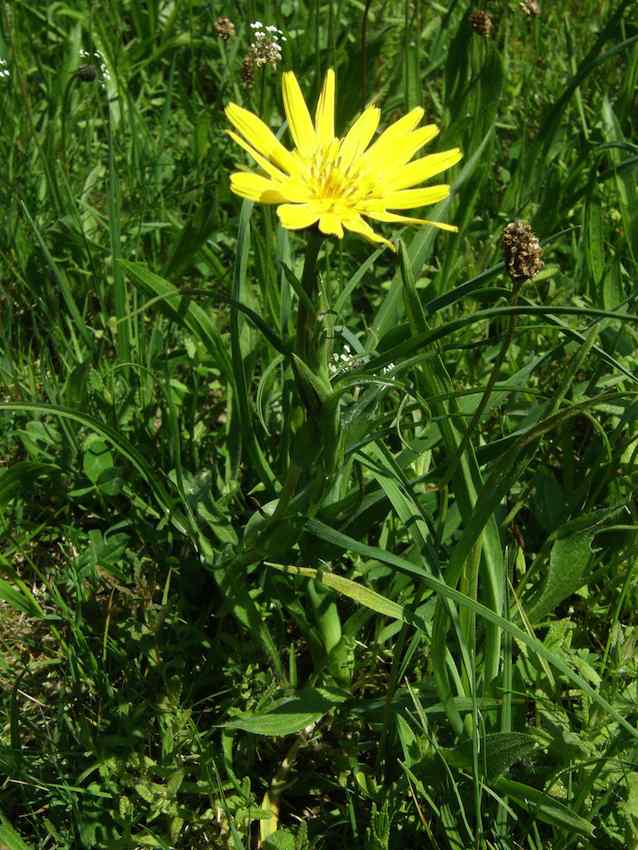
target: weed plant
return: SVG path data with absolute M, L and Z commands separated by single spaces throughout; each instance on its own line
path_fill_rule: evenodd
M 7 848 L 182 848 L 519 850 L 638 847 L 637 511 L 638 451 L 637 198 L 638 6 L 634 0 L 423 2 L 419 0 L 250 0 L 235 4 L 197 0 L 4 0 L 0 15 L 0 845 Z M 461 147 L 465 158 L 446 175 L 453 193 L 426 216 L 458 225 L 459 234 L 381 224 L 397 253 L 350 235 L 341 240 L 281 229 L 274 209 L 231 196 L 229 175 L 247 161 L 228 136 L 224 109 L 231 100 L 258 114 L 287 143 L 279 77 L 292 68 L 311 104 L 329 67 L 337 73 L 337 131 L 342 134 L 371 99 L 382 108 L 383 127 L 418 105 L 443 130 L 428 152 Z M 530 281 L 512 283 L 500 250 L 505 226 L 527 220 L 543 246 L 544 266 Z M 299 353 L 302 309 L 330 367 L 320 382 Z M 280 49 L 257 62 L 254 22 L 280 30 Z

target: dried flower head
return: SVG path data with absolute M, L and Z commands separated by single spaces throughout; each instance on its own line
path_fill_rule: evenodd
M 481 10 L 476 10 L 469 16 L 470 24 L 474 32 L 486 38 L 491 35 L 493 28 L 493 20 L 491 15 L 487 11 Z
M 525 14 L 530 17 L 537 17 L 541 14 L 540 6 L 537 0 L 523 0 L 519 4 L 520 10 Z
M 514 283 L 522 283 L 532 278 L 543 268 L 542 251 L 539 241 L 528 222 L 517 220 L 507 225 L 504 230 L 502 240 L 503 257 L 508 274 Z
M 248 55 L 252 57 L 253 65 L 258 68 L 267 65 L 271 65 L 275 69 L 282 58 L 282 47 L 286 39 L 280 29 L 273 25 L 265 26 L 261 21 L 255 21 L 250 24 L 252 32 L 252 40 Z
M 252 53 L 248 53 L 244 59 L 240 71 L 240 77 L 243 86 L 248 89 L 253 85 L 255 77 L 255 65 Z
M 222 40 L 226 41 L 235 36 L 236 30 L 232 21 L 226 16 L 221 16 L 214 22 L 214 28 L 217 34 Z

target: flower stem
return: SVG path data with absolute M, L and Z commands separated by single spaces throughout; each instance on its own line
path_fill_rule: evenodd
M 323 376 L 325 370 L 322 361 L 321 331 L 318 320 L 319 310 L 319 290 L 317 268 L 317 261 L 323 238 L 317 230 L 308 231 L 308 237 L 301 286 L 305 298 L 300 298 L 297 316 L 296 343 L 296 355 L 303 360 L 312 371 Z
M 294 434 L 292 468 L 300 471 L 298 486 L 304 489 L 304 513 L 312 517 L 320 508 L 334 478 L 334 471 L 338 464 L 340 440 L 340 426 L 338 404 L 330 401 L 331 388 L 329 379 L 327 357 L 328 347 L 319 318 L 321 310 L 321 297 L 317 268 L 317 262 L 323 238 L 317 229 L 308 231 L 304 264 L 298 303 L 295 347 L 293 367 L 299 397 L 302 403 L 301 424 Z M 344 642 L 336 594 L 316 581 L 310 581 L 307 590 L 315 623 L 321 636 L 329 670 L 340 684 L 348 684 L 351 676 L 348 662 L 352 654 L 348 641 Z M 310 545 L 307 549 L 300 540 L 301 557 L 309 564 L 315 556 Z

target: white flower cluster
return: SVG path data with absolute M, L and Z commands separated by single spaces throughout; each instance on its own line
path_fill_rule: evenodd
M 282 46 L 286 39 L 281 30 L 273 25 L 266 26 L 260 21 L 253 21 L 250 25 L 252 32 L 252 40 L 249 54 L 255 67 L 261 67 L 269 64 L 275 69 L 282 58 Z
M 339 373 L 362 367 L 366 365 L 370 359 L 370 354 L 358 354 L 353 352 L 347 343 L 343 345 L 343 349 L 341 353 L 333 352 L 328 365 L 330 375 L 333 377 Z
M 0 58 L 0 78 L 9 78 L 10 74 L 7 61 L 4 59 Z
M 331 377 L 343 370 L 348 370 L 354 365 L 356 358 L 353 356 L 349 345 L 345 344 L 343 347 L 343 352 L 339 354 L 335 352 L 332 353 L 329 364 L 329 370 Z
M 342 353 L 333 352 L 328 365 L 330 376 L 335 377 L 338 373 L 343 373 L 355 368 L 359 368 L 364 366 L 371 360 L 371 355 L 366 353 L 360 354 L 353 353 L 349 345 L 344 343 Z M 380 373 L 383 376 L 389 376 L 396 369 L 396 365 L 393 361 L 381 368 Z
M 98 66 L 101 79 L 105 82 L 110 79 L 110 73 L 99 51 L 92 52 L 82 49 L 80 51 L 80 57 L 87 63 L 94 64 Z

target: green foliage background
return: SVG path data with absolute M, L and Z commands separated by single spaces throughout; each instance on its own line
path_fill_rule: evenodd
M 0 8 L 0 387 L 0 841 L 6 848 L 406 848 L 638 848 L 636 499 L 638 430 L 636 351 L 638 6 L 633 0 L 541 3 L 539 16 L 526 15 L 517 2 L 484 2 L 495 26 L 489 39 L 472 31 L 467 1 L 319 0 L 228 4 L 196 0 L 6 1 Z M 357 239 L 325 240 L 317 265 L 322 304 L 314 322 L 334 366 L 326 397 L 292 359 L 305 237 L 280 230 L 272 211 L 231 197 L 227 176 L 244 159 L 227 136 L 223 108 L 231 99 L 259 113 L 277 132 L 283 125 L 279 72 L 293 68 L 310 103 L 328 66 L 337 72 L 337 125 L 342 131 L 372 97 L 382 108 L 384 125 L 418 104 L 443 131 L 430 150 L 461 146 L 465 158 L 449 175 L 453 195 L 426 215 L 459 224 L 459 235 L 416 229 L 385 233 L 402 239 L 397 257 Z M 514 297 L 499 254 L 503 226 L 519 217 L 530 221 L 545 248 L 545 268 Z M 265 68 L 248 87 L 240 74 L 254 20 L 277 24 L 286 36 L 280 69 Z M 224 42 L 213 25 L 221 14 L 233 19 L 237 35 Z

